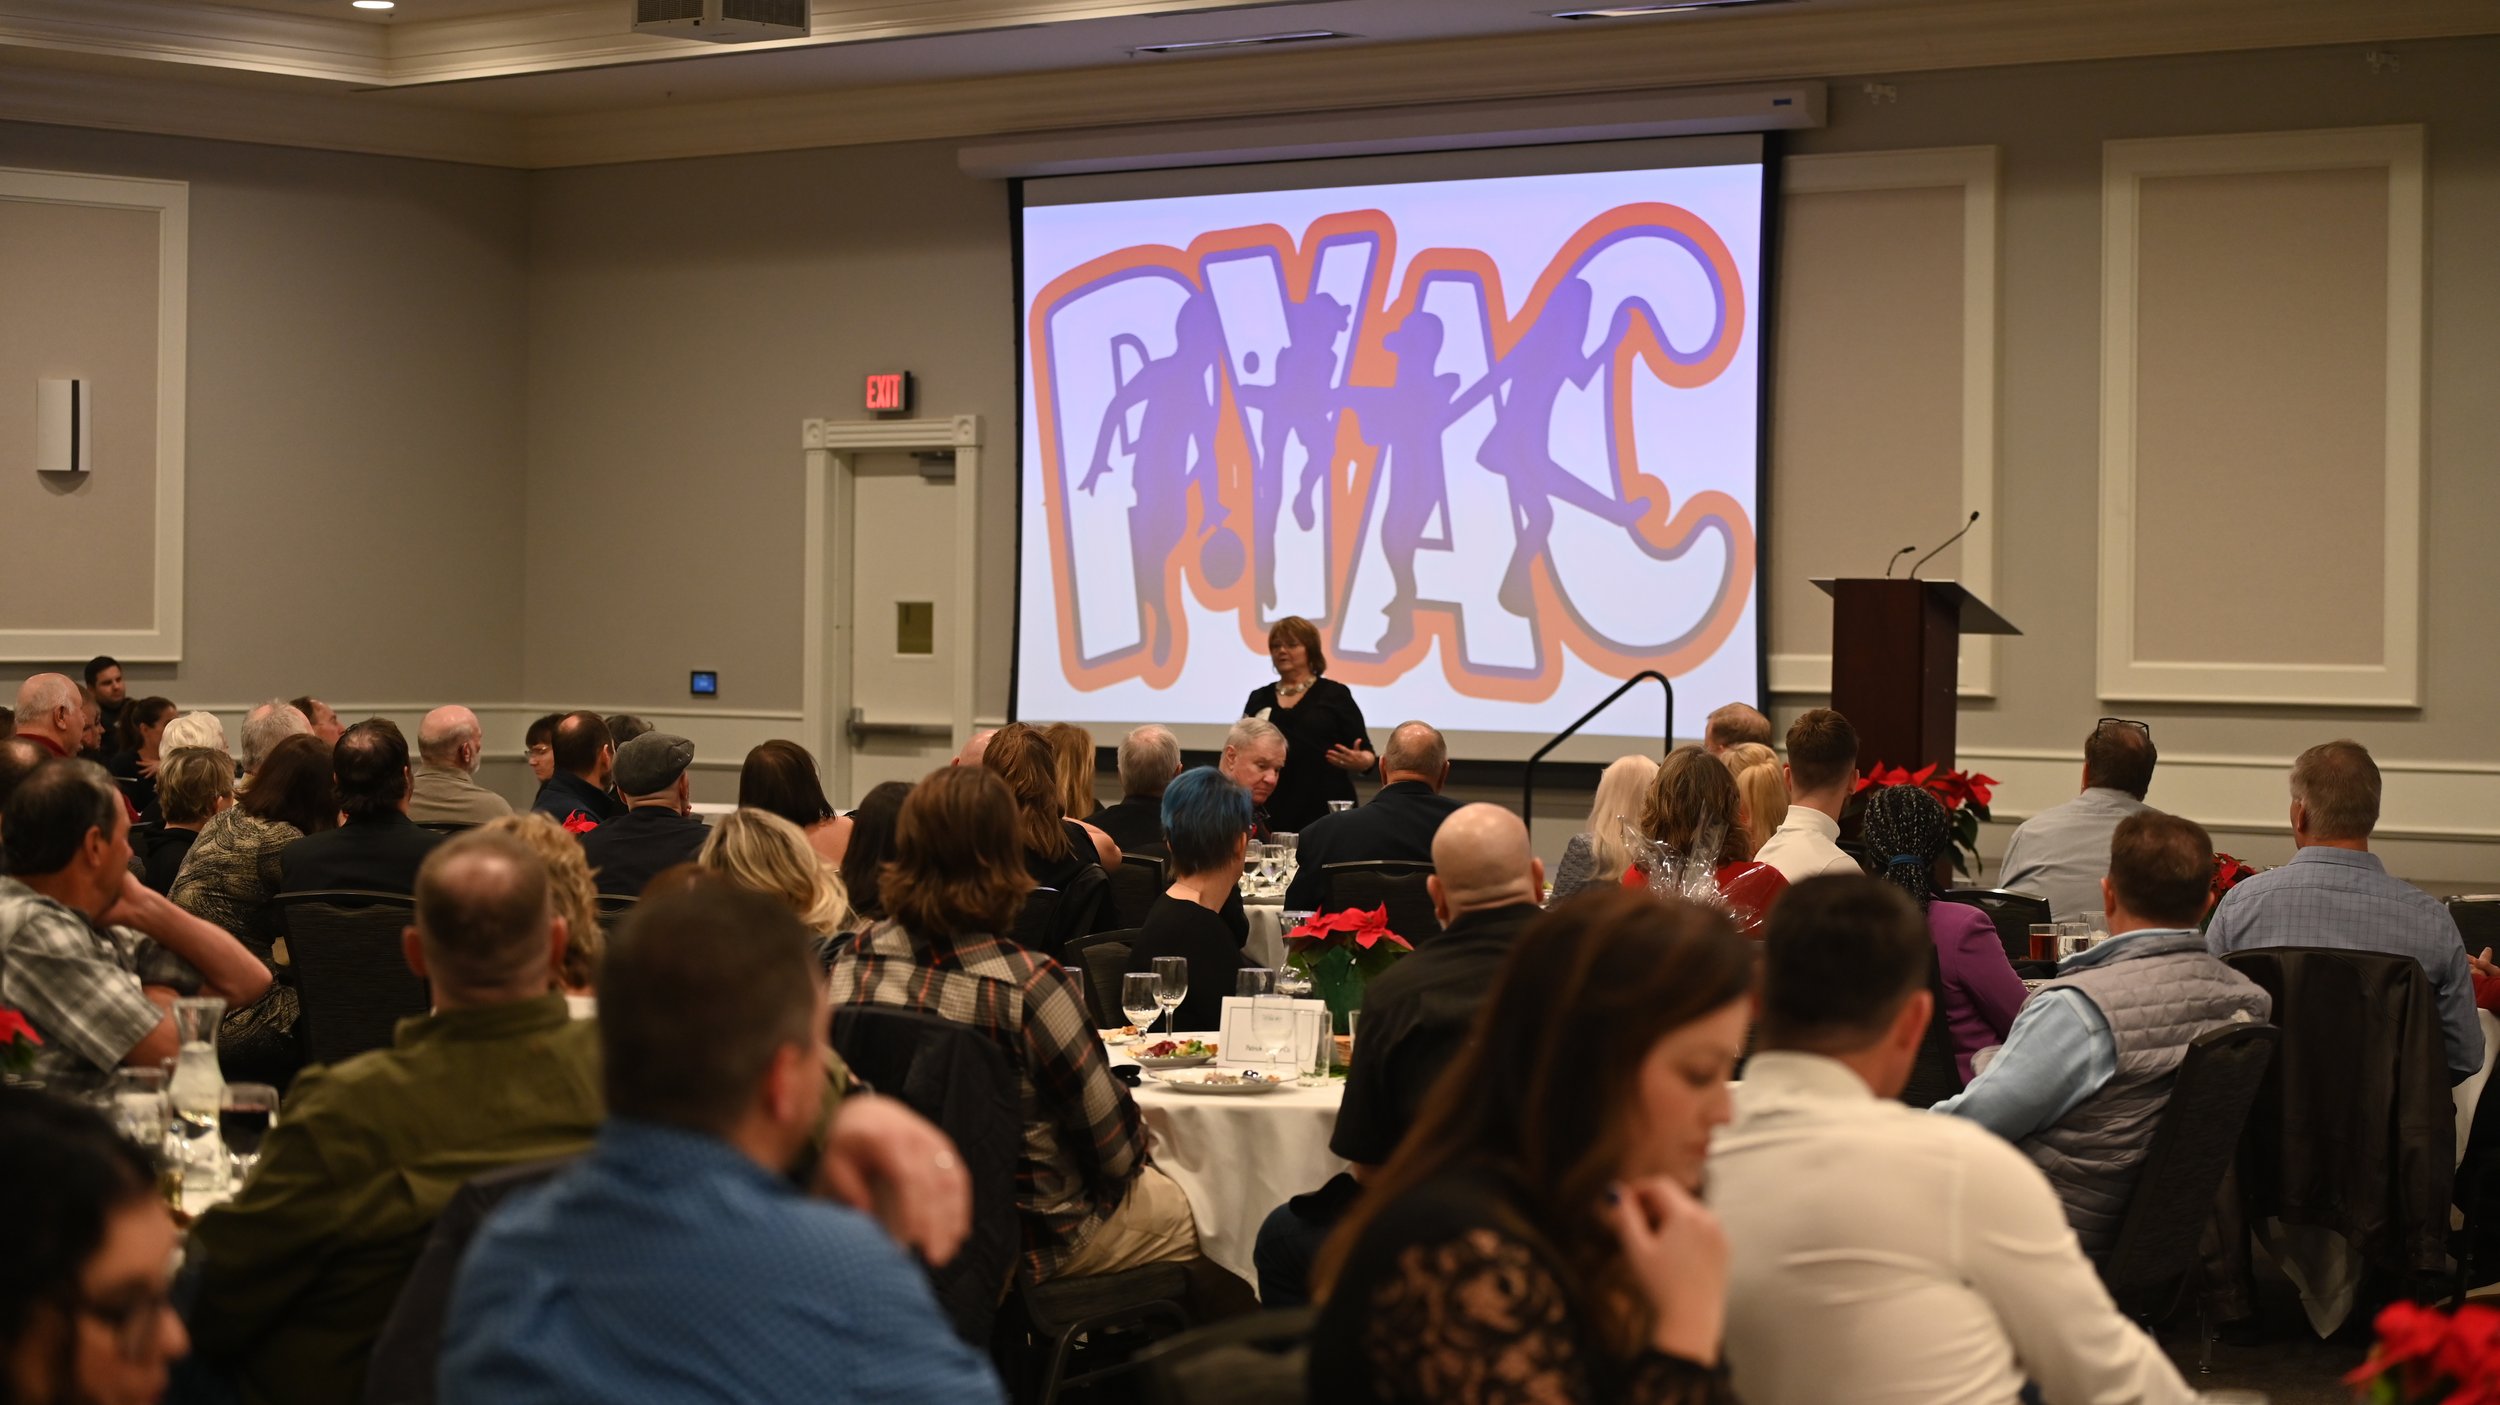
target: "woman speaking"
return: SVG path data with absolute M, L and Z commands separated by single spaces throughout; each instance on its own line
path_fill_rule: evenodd
M 1318 629 L 1304 617 L 1288 616 L 1274 622 L 1267 642 L 1278 680 L 1249 694 L 1242 715 L 1268 720 L 1284 734 L 1288 745 L 1286 760 L 1266 807 L 1271 832 L 1297 833 L 1328 810 L 1329 801 L 1354 801 L 1353 775 L 1371 772 L 1375 762 L 1361 711 L 1349 689 L 1324 677 L 1326 661 Z

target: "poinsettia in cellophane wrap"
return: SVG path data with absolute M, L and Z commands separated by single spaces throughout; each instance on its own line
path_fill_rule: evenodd
M 1976 843 L 1980 826 L 1989 821 L 1995 779 L 1981 774 L 1943 768 L 1933 763 L 1914 771 L 1877 763 L 1857 780 L 1850 803 L 1853 812 L 1863 804 L 1864 793 L 1872 789 L 1900 785 L 1918 786 L 1934 796 L 1946 810 L 1952 826 L 1955 872 L 1975 877 L 1981 861 Z
M 1412 951 L 1411 943 L 1389 929 L 1385 905 L 1368 910 L 1348 909 L 1332 913 L 1315 913 L 1287 934 L 1288 964 L 1311 979 L 1314 995 L 1326 1002 L 1336 1031 L 1347 1030 L 1346 1014 L 1361 1009 L 1367 984 Z
M 0 1072 L 13 1081 L 29 1076 L 40 1048 L 44 1041 L 24 1015 L 16 1009 L 0 1007 Z
M 2451 1316 L 2411 1302 L 2397 1302 L 2384 1309 L 2374 1322 L 2378 1341 L 2363 1364 L 2343 1378 L 2368 1405 L 2500 1405 L 2500 1309 L 2469 1302 Z

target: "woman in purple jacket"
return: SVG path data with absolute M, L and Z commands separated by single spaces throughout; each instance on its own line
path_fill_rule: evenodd
M 1938 953 L 1944 998 L 1937 1016 L 1947 1027 L 1959 1078 L 1966 1084 L 1973 1075 L 1972 1057 L 1982 1049 L 2002 1044 L 2028 992 L 2008 961 L 1992 921 L 1981 908 L 1961 903 L 1933 901 L 1938 863 L 1951 847 L 1951 820 L 1940 801 L 1919 786 L 1902 785 L 1870 790 L 1864 812 L 1863 839 L 1882 865 L 1878 875 L 1906 891 L 1924 913 Z

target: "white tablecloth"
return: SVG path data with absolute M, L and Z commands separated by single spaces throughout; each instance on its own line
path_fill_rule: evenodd
M 1343 1080 L 1334 1078 L 1265 1094 L 1231 1097 L 1184 1093 L 1160 1086 L 1148 1075 L 1134 1095 L 1153 1136 L 1152 1160 L 1184 1190 L 1194 1211 L 1203 1255 L 1255 1285 L 1253 1253 L 1258 1227 L 1270 1212 L 1294 1195 L 1316 1189 L 1348 1164 L 1327 1150 L 1343 1093 Z M 1116 1042 L 1108 1049 L 1114 1065 L 1133 1062 Z M 1214 1040 L 1210 1032 L 1183 1036 Z
M 1249 923 L 1249 934 L 1244 949 L 1255 965 L 1272 969 L 1282 968 L 1287 959 L 1282 918 L 1282 902 L 1280 898 L 1245 898 L 1244 909 Z

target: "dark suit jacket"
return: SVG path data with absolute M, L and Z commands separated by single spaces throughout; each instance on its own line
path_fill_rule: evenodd
M 1302 831 L 1298 841 L 1296 875 L 1282 902 L 1286 910 L 1315 910 L 1320 904 L 1323 865 L 1338 862 L 1391 859 L 1430 863 L 1432 841 L 1442 821 L 1463 803 L 1437 793 L 1420 781 L 1403 781 L 1384 786 L 1369 803 L 1347 812 L 1322 816 Z
M 694 859 L 708 836 L 709 826 L 698 817 L 680 815 L 665 806 L 636 807 L 580 836 L 585 858 L 595 871 L 596 889 L 602 895 L 638 897 L 646 884 L 663 870 Z
M 339 827 L 293 840 L 280 852 L 280 893 L 336 889 L 353 889 L 412 895 L 418 870 L 428 853 L 447 837 L 417 826 L 396 810 L 386 815 L 353 820 Z
M 1100 807 L 1085 820 L 1108 834 L 1125 854 L 1162 854 L 1166 846 L 1160 816 L 1161 796 L 1148 797 L 1128 797 L 1114 805 Z

